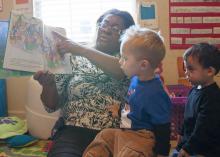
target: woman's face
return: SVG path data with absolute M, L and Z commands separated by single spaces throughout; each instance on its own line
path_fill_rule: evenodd
M 124 29 L 124 23 L 122 18 L 118 16 L 109 14 L 111 15 L 106 15 L 98 27 L 97 33 L 96 44 L 96 49 L 108 54 L 113 54 L 119 52 L 120 46 L 119 38 L 120 38 L 121 33 Z

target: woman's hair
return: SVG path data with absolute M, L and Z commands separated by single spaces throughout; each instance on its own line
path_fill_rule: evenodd
M 194 45 L 188 49 L 186 51 L 183 56 L 184 60 L 187 61 L 188 57 L 192 56 L 193 58 L 198 60 L 199 64 L 201 64 L 203 68 L 206 68 L 213 67 L 216 71 L 215 75 L 216 74 L 219 72 L 220 68 L 220 53 L 219 49 L 215 46 L 207 43 L 199 43 Z
M 138 59 L 147 59 L 151 64 L 152 68 L 157 68 L 165 56 L 165 47 L 162 36 L 158 33 L 152 30 L 145 28 L 137 26 L 133 26 L 128 29 L 125 32 L 122 36 L 121 39 L 122 44 L 121 45 L 121 50 L 126 44 L 134 54 L 134 56 Z
M 126 29 L 135 24 L 134 20 L 133 19 L 133 18 L 129 12 L 125 11 L 121 11 L 117 9 L 113 9 L 109 10 L 102 14 L 98 19 L 96 23 L 97 27 L 107 15 L 113 15 L 118 16 L 123 19 L 124 24 L 125 28 Z

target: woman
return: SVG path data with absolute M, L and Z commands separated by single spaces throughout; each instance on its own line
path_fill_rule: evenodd
M 41 98 L 46 110 L 49 112 L 53 112 L 60 108 L 61 110 L 61 117 L 58 121 L 55 126 L 53 139 L 54 143 L 48 155 L 50 157 L 80 157 L 85 149 L 94 138 L 99 131 L 104 128 L 114 127 L 118 127 L 119 120 L 113 118 L 106 109 L 106 106 L 115 103 L 120 104 L 126 92 L 127 86 L 127 82 L 118 78 L 123 78 L 124 74 L 119 67 L 118 58 L 116 57 L 119 53 L 120 45 L 119 38 L 123 31 L 132 25 L 134 25 L 134 21 L 132 17 L 128 12 L 120 11 L 115 8 L 104 13 L 97 21 L 97 36 L 94 48 L 90 48 L 82 46 L 67 40 L 66 38 L 62 38 L 64 42 L 61 42 L 59 46 L 60 50 L 64 50 L 70 52 L 79 52 L 80 55 L 86 57 L 87 58 L 80 57 L 75 57 L 73 60 L 73 75 L 54 75 L 47 72 L 39 72 L 35 74 L 34 78 L 39 81 L 43 88 Z M 90 59 L 89 62 L 86 58 Z

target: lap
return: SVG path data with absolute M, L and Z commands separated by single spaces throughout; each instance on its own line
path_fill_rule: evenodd
M 98 131 L 90 129 L 78 127 L 70 126 L 65 126 L 57 132 L 53 140 L 54 143 L 48 155 L 50 157 L 81 157 L 85 149 L 91 142 L 95 137 L 98 132 Z
M 122 145 L 126 145 L 126 144 L 131 142 L 136 143 L 137 141 L 138 145 L 140 143 L 144 143 L 149 144 L 148 141 L 150 141 L 151 145 L 153 142 L 153 145 L 155 140 L 154 138 L 154 134 L 150 131 L 144 130 L 135 131 L 131 130 L 119 129 L 103 129 L 97 136 L 97 138 L 101 138 L 106 141 L 106 142 L 110 140 L 111 141 L 113 140 L 119 142 L 124 144 Z
M 123 157 L 132 156 L 148 157 L 153 155 L 153 151 L 152 153 L 153 147 L 155 142 L 154 135 L 151 131 L 143 130 L 135 131 L 131 130 L 115 129 L 104 129 L 99 133 L 95 139 L 89 146 L 86 151 L 85 150 L 84 156 L 91 156 L 91 154 L 93 154 L 92 156 L 112 156 L 110 155 Z
M 139 153 L 139 156 L 152 156 L 153 154 L 153 149 L 155 142 L 154 135 L 151 131 L 143 130 L 136 131 L 130 130 L 122 130 L 118 132 L 116 137 L 118 138 L 117 141 L 117 146 L 119 146 L 117 153 L 120 156 L 125 156 L 129 154 L 133 156 L 137 156 Z

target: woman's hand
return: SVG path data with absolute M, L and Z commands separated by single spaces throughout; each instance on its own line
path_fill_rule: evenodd
M 85 57 L 98 67 L 104 71 L 105 73 L 109 74 L 113 77 L 117 79 L 124 79 L 125 76 L 123 72 L 120 67 L 119 60 L 118 58 L 104 53 L 97 50 L 96 49 L 87 47 L 79 44 L 72 41 L 60 34 L 56 32 L 53 32 L 53 35 L 55 39 L 57 42 L 57 48 L 59 52 L 61 57 L 63 57 L 65 53 L 71 53 L 72 55 Z
M 34 74 L 33 78 L 39 82 L 43 87 L 48 86 L 52 85 L 50 84 L 55 84 L 55 82 L 54 75 L 48 71 L 38 71 L 38 72 Z
M 55 78 L 53 74 L 47 71 L 38 71 L 34 76 L 33 78 L 39 82 L 42 86 L 43 87 L 41 95 L 41 99 L 44 104 L 44 105 L 53 110 L 57 108 L 59 100 L 59 97 L 58 92 L 56 87 Z
M 55 39 L 57 43 L 56 44 L 58 51 L 61 57 L 63 57 L 66 53 L 70 53 L 74 55 L 78 55 L 82 56 L 84 54 L 82 54 L 85 49 L 82 45 L 79 44 L 72 41 L 59 33 L 54 31 L 55 32 L 52 32 Z
M 111 114 L 113 118 L 115 118 L 119 116 L 118 113 L 120 107 L 119 104 L 112 104 L 106 108 L 108 109 L 108 110 Z

